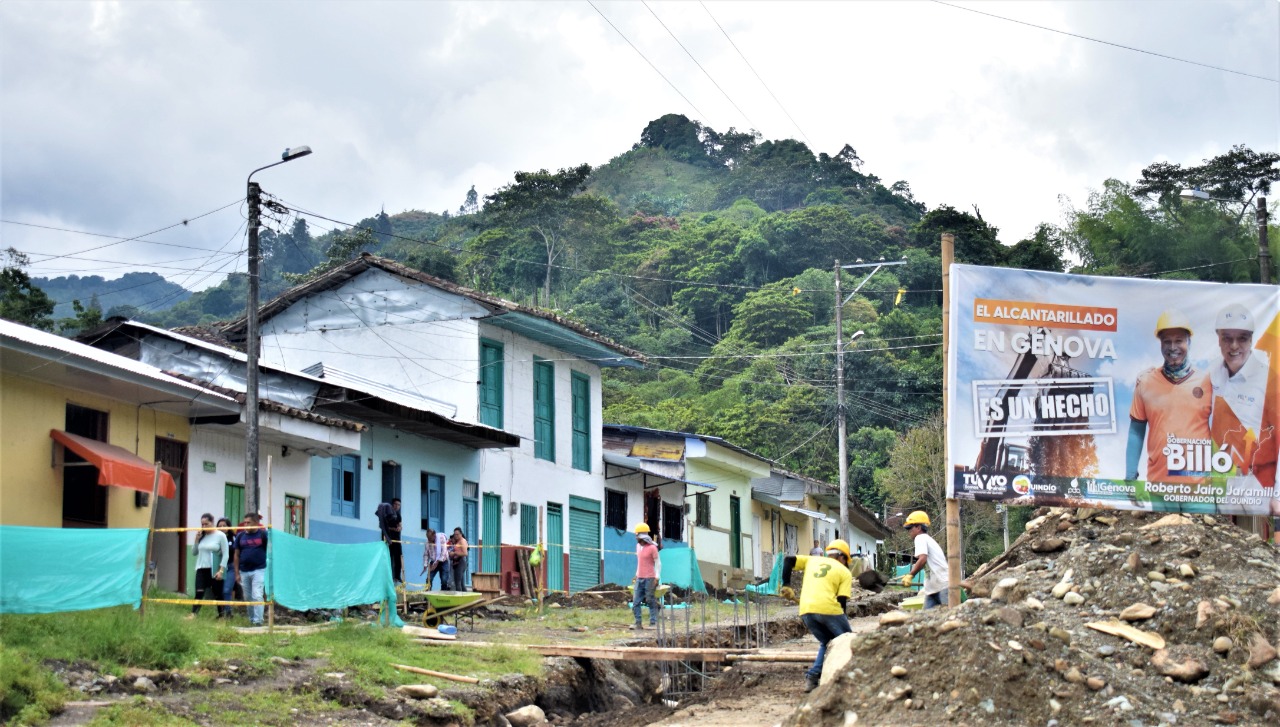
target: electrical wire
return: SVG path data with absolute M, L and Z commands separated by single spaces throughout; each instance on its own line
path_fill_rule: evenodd
M 641 0 L 642 3 L 655 19 L 703 73 L 748 123 L 753 130 L 760 130 L 756 125 L 702 65 L 656 13 L 646 0 Z
M 604 15 L 592 0 L 587 0 L 588 4 L 618 33 L 629 46 L 633 48 L 658 75 L 689 104 L 702 120 L 706 120 L 707 118 L 690 99 L 647 58 L 608 17 Z
M 79 255 L 133 241 L 199 250 L 206 249 L 175 244 L 144 240 L 143 238 L 181 226 L 187 225 L 191 222 L 216 213 L 242 203 L 244 199 L 238 199 L 232 202 L 217 208 L 166 226 L 150 232 L 131 237 L 121 238 L 115 236 L 76 230 L 57 228 L 11 220 L 0 220 L 2 223 L 24 226 L 49 229 L 115 239 L 114 242 L 70 253 L 60 254 L 34 253 L 45 256 L 43 260 L 33 261 L 33 263 L 47 262 L 51 260 Z
M 1274 83 L 1278 83 L 1277 79 L 1181 58 L 1139 48 L 1066 31 L 991 13 L 941 0 L 933 0 L 936 4 L 989 17 L 1075 38 L 1178 62 Z
M 799 125 L 749 61 L 736 44 L 703 2 L 699 0 L 699 3 L 743 61 L 779 107 L 800 133 L 801 137 L 805 139 L 806 143 L 812 147 L 812 143 Z

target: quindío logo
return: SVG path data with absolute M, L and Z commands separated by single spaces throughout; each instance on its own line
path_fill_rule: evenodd
M 1031 489 L 1031 479 L 1026 475 L 1016 475 L 1012 481 L 1012 487 L 1015 492 L 1020 495 L 1025 495 L 1029 493 Z

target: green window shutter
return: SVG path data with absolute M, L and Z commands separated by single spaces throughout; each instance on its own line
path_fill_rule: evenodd
M 482 572 L 491 573 L 499 573 L 500 565 L 502 502 L 500 495 L 485 492 L 483 496 L 483 525 L 482 538 L 484 547 L 481 556 L 481 564 Z
M 552 362 L 541 360 L 535 357 L 534 362 L 534 433 L 535 457 L 554 462 L 555 458 L 554 383 L 554 366 Z
M 578 372 L 573 372 L 571 380 L 572 406 L 572 466 L 576 469 L 591 472 L 590 404 L 590 383 L 588 377 Z
M 480 353 L 480 398 L 479 415 L 481 424 L 498 428 L 504 428 L 504 344 L 482 338 Z
M 538 509 L 535 505 L 522 504 L 520 525 L 521 529 L 521 545 L 536 545 L 538 541 Z
M 224 494 L 224 507 L 223 512 L 225 517 L 231 522 L 233 526 L 238 526 L 243 518 L 244 514 L 244 486 L 239 484 L 225 483 Z

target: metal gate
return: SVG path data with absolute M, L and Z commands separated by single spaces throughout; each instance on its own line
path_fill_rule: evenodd
M 481 557 L 481 572 L 488 573 L 498 573 L 500 568 L 500 545 L 502 541 L 501 529 L 502 511 L 502 504 L 500 495 L 486 492 L 483 496 L 483 547 Z
M 569 592 L 576 592 L 588 589 L 600 583 L 601 542 L 600 501 L 571 496 L 570 501 L 569 526 L 570 530 L 569 579 Z
M 546 559 L 547 565 L 547 588 L 552 591 L 560 591 L 565 589 L 563 559 L 564 553 L 563 516 L 562 505 L 555 503 L 547 503 Z

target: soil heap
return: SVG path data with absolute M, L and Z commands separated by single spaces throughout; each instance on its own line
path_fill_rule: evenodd
M 1210 516 L 1065 509 L 1043 509 L 1007 552 L 980 568 L 968 582 L 970 599 L 958 608 L 883 614 L 878 630 L 851 640 L 851 655 L 831 651 L 823 685 L 788 719 L 788 725 L 921 725 L 938 723 L 1032 725 L 1280 725 L 1280 664 L 1275 647 L 1280 641 L 1280 551 L 1223 519 Z

